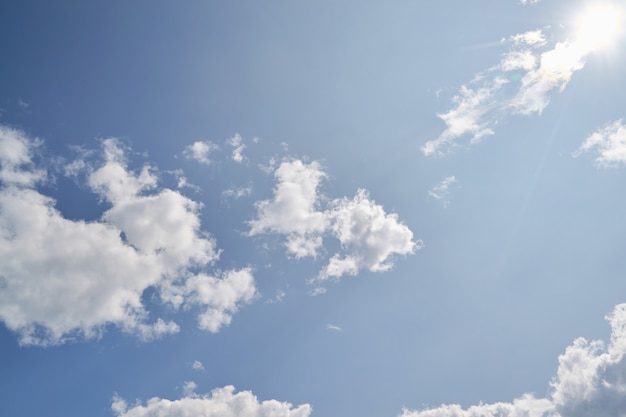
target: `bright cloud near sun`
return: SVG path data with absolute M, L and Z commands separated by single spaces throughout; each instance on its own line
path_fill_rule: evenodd
M 484 137 L 495 135 L 495 126 L 507 117 L 517 114 L 522 115 L 541 114 L 550 102 L 550 96 L 555 90 L 562 92 L 570 81 L 574 73 L 582 69 L 589 54 L 606 49 L 622 34 L 624 23 L 624 9 L 613 4 L 595 3 L 581 11 L 572 22 L 573 30 L 572 39 L 563 39 L 549 44 L 543 31 L 538 29 L 514 35 L 509 38 L 510 48 L 502 55 L 499 63 L 474 77 L 469 83 L 462 86 L 452 100 L 454 107 L 438 115 L 447 127 L 437 138 L 427 141 L 422 147 L 422 152 L 426 155 L 436 155 L 458 146 L 458 140 L 466 136 L 471 144 L 479 143 Z

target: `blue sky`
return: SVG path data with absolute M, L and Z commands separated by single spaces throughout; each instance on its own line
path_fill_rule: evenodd
M 500 0 L 473 2 L 248 2 L 14 2 L 0 5 L 0 44 L 3 55 L 0 82 L 0 415 L 12 416 L 50 415 L 134 417 L 195 415 L 246 417 L 372 416 L 433 417 L 550 417 L 614 416 L 626 410 L 626 298 L 622 183 L 626 180 L 625 7 L 621 2 Z

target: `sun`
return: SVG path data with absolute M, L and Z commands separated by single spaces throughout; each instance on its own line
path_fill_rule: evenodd
M 623 23 L 623 11 L 614 5 L 596 3 L 589 6 L 581 13 L 577 17 L 575 24 L 575 32 L 577 41 L 584 45 L 589 50 L 603 49 L 611 45 L 621 32 Z

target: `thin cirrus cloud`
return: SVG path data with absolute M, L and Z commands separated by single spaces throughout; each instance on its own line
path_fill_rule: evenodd
M 288 255 L 298 258 L 321 256 L 323 241 L 326 236 L 330 235 L 338 239 L 341 245 L 341 251 L 332 255 L 318 275 L 315 281 L 324 281 L 330 279 L 337 279 L 344 275 L 355 275 L 364 269 L 375 272 L 385 271 L 392 268 L 394 256 L 411 254 L 423 246 L 420 240 L 413 240 L 413 232 L 398 220 L 397 214 L 387 214 L 382 207 L 371 200 L 367 191 L 360 188 L 352 199 L 346 197 L 330 200 L 323 209 L 319 188 L 322 180 L 327 176 L 317 161 L 307 164 L 300 160 L 284 161 L 273 172 L 277 182 L 272 199 L 256 202 L 257 217 L 249 222 L 250 228 L 248 235 L 253 236 L 261 234 L 277 234 L 285 237 L 285 245 Z
M 155 397 L 150 399 L 145 405 L 137 404 L 129 407 L 126 401 L 118 396 L 114 396 L 111 408 L 117 417 L 149 417 L 153 416 L 168 417 L 191 416 L 220 417 L 309 417 L 312 412 L 312 407 L 308 404 L 303 404 L 295 407 L 290 403 L 273 400 L 259 401 L 251 391 L 245 391 L 235 392 L 234 386 L 227 386 L 213 390 L 208 394 L 201 395 L 193 392 L 196 387 L 196 383 L 188 382 L 185 386 L 185 394 L 181 399 L 171 400 Z
M 611 326 L 611 336 L 608 345 L 599 340 L 589 341 L 582 337 L 575 340 L 558 359 L 559 364 L 556 377 L 550 382 L 551 390 L 547 398 L 537 398 L 532 394 L 525 394 L 511 402 L 475 405 L 465 409 L 458 405 L 448 405 L 422 410 L 403 410 L 401 417 L 511 417 L 519 416 L 538 417 L 611 417 L 622 415 L 626 407 L 626 340 L 626 304 L 621 304 L 616 306 L 611 314 L 606 317 Z
M 563 91 L 571 79 L 574 72 L 584 68 L 584 58 L 600 46 L 581 37 L 550 44 L 542 30 L 535 30 L 517 34 L 503 41 L 509 45 L 508 50 L 502 55 L 498 64 L 477 75 L 467 84 L 462 86 L 452 100 L 454 105 L 451 109 L 438 115 L 446 125 L 446 129 L 435 139 L 427 141 L 421 148 L 424 155 L 436 155 L 455 147 L 461 138 L 469 138 L 469 143 L 473 144 L 495 133 L 495 125 L 504 117 L 517 114 L 523 115 L 540 114 L 549 104 L 551 92 L 555 90 Z
M 585 140 L 574 154 L 575 157 L 588 153 L 595 155 L 594 161 L 597 167 L 616 167 L 626 164 L 626 127 L 621 119 L 620 119 L 606 125 L 590 135 Z
M 138 173 L 128 168 L 124 150 L 116 139 L 102 141 L 101 160 L 97 162 L 81 160 L 70 163 L 67 172 L 84 178 L 89 189 L 111 206 L 98 221 L 69 220 L 57 210 L 53 199 L 40 193 L 35 186 L 49 182 L 45 169 L 35 166 L 33 156 L 41 142 L 30 138 L 18 130 L 0 127 L 0 263 L 3 267 L 0 273 L 0 320 L 17 333 L 21 344 L 47 345 L 60 344 L 72 339 L 99 337 L 107 325 L 113 325 L 144 340 L 179 331 L 178 323 L 160 318 L 148 323 L 148 312 L 142 302 L 142 293 L 150 287 L 158 293 L 162 302 L 177 309 L 181 307 L 198 309 L 199 328 L 215 331 L 228 324 L 240 306 L 253 300 L 256 291 L 251 269 L 231 270 L 212 277 L 209 270 L 220 255 L 215 241 L 202 231 L 198 214 L 200 204 L 171 189 L 160 189 L 154 169 L 146 165 Z M 195 275 L 189 268 L 203 271 Z
M 449 193 L 449 189 L 453 184 L 457 183 L 456 176 L 448 176 L 430 190 L 429 189 L 428 195 L 432 198 L 442 203 L 444 207 L 448 206 L 450 202 L 448 198 Z

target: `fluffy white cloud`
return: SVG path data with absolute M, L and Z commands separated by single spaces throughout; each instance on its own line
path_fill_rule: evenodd
M 235 393 L 235 389 L 232 385 L 212 390 L 210 394 L 198 395 L 188 391 L 183 398 L 176 400 L 169 400 L 156 397 L 152 398 L 144 405 L 140 404 L 129 408 L 125 400 L 115 396 L 111 407 L 118 417 L 183 417 L 187 416 L 220 417 L 307 417 L 311 415 L 312 407 L 308 404 L 303 404 L 296 407 L 289 403 L 272 400 L 259 401 L 251 391 L 243 391 Z
M 249 235 L 253 236 L 263 233 L 276 233 L 286 235 L 288 252 L 298 257 L 315 256 L 322 242 L 320 235 L 328 228 L 328 220 L 325 214 L 319 210 L 319 203 L 318 189 L 320 182 L 326 175 L 317 162 L 306 164 L 299 160 L 280 163 L 279 167 L 273 172 L 278 183 L 274 188 L 274 199 L 260 201 L 255 204 L 258 212 L 258 218 L 251 221 Z
M 546 37 L 540 29 L 514 35 L 507 40 L 511 46 L 502 56 L 498 64 L 481 73 L 477 74 L 471 82 L 462 86 L 459 91 L 453 98 L 453 108 L 438 115 L 446 124 L 446 128 L 436 139 L 428 141 L 422 146 L 422 152 L 426 155 L 441 154 L 443 150 L 455 146 L 459 138 L 468 137 L 470 144 L 475 143 L 487 136 L 494 134 L 494 127 L 503 117 L 513 114 L 540 114 L 550 102 L 550 93 L 555 90 L 563 91 L 569 82 L 574 72 L 583 68 L 585 57 L 594 50 L 594 46 L 582 39 L 569 40 L 555 43 L 551 48 L 547 46 Z
M 218 278 L 202 274 L 196 275 L 187 279 L 185 290 L 190 305 L 203 305 L 207 309 L 198 316 L 199 328 L 213 332 L 217 332 L 223 326 L 230 324 L 232 316 L 238 309 L 240 305 L 251 302 L 256 294 L 253 275 L 249 268 L 236 271 L 230 271 Z
M 34 149 L 42 143 L 37 140 L 30 140 L 24 137 L 23 132 L 0 125 L 0 182 L 8 185 L 27 186 L 31 186 L 45 177 L 45 171 L 41 169 L 34 169 L 31 159 L 31 155 Z
M 529 393 L 509 403 L 482 404 L 464 409 L 457 405 L 445 405 L 431 409 L 416 411 L 404 410 L 401 417 L 516 417 L 520 416 L 531 417 L 607 417 L 622 416 L 626 407 L 626 304 L 619 304 L 607 318 L 611 326 L 611 337 L 608 345 L 601 341 L 589 341 L 580 337 L 560 355 L 557 375 L 551 383 L 551 391 L 547 398 L 536 398 Z
M 457 182 L 455 176 L 449 176 L 444 178 L 441 182 L 432 188 L 428 193 L 428 195 L 436 200 L 440 201 L 445 208 L 449 203 L 448 197 L 449 191 L 449 187 Z
M 626 164 L 626 127 L 623 123 L 622 118 L 601 128 L 589 136 L 578 149 L 574 156 L 578 156 L 584 153 L 596 153 L 595 163 L 599 166 L 609 167 Z
M 273 233 L 285 235 L 287 252 L 297 258 L 310 256 L 317 257 L 323 244 L 324 236 L 331 235 L 338 239 L 341 244 L 341 252 L 332 255 L 318 277 L 321 281 L 346 275 L 355 275 L 362 269 L 373 271 L 385 271 L 392 267 L 393 256 L 410 254 L 421 247 L 421 241 L 413 242 L 413 234 L 407 226 L 399 222 L 396 214 L 387 214 L 381 206 L 371 200 L 366 190 L 358 190 L 353 199 L 343 198 L 331 200 L 323 210 L 321 206 L 321 198 L 318 191 L 321 180 L 327 176 L 316 162 L 306 164 L 299 160 L 282 162 L 274 173 L 277 180 L 273 199 L 257 202 L 257 219 L 250 222 L 249 236 L 265 233 Z
M 367 191 L 360 189 L 353 199 L 342 198 L 333 201 L 327 215 L 331 220 L 331 229 L 334 235 L 338 238 L 345 253 L 341 259 L 338 254 L 332 257 L 327 267 L 322 272 L 319 278 L 324 279 L 332 277 L 339 277 L 344 274 L 355 275 L 361 269 L 377 272 L 389 270 L 393 265 L 392 259 L 394 255 L 406 255 L 412 253 L 422 245 L 421 241 L 413 242 L 413 232 L 405 225 L 399 222 L 396 214 L 387 214 L 382 207 L 370 199 Z
M 219 149 L 218 145 L 210 141 L 197 141 L 192 144 L 187 146 L 183 152 L 183 156 L 187 159 L 196 161 L 200 163 L 208 165 L 211 164 L 211 160 L 209 158 L 210 153 L 218 149 Z
M 54 206 L 56 202 L 34 188 L 35 182 L 45 179 L 45 172 L 33 166 L 30 152 L 37 144 L 20 132 L 4 128 L 0 130 L 0 154 L 1 172 L 5 173 L 0 184 L 0 277 L 0 319 L 11 329 L 18 333 L 22 344 L 58 344 L 77 336 L 89 338 L 99 336 L 107 325 L 115 325 L 146 340 L 179 331 L 177 323 L 158 318 L 152 324 L 146 321 L 148 314 L 140 298 L 146 289 L 152 288 L 160 292 L 163 299 L 176 307 L 182 305 L 207 308 L 214 316 L 221 315 L 219 323 L 207 329 L 214 330 L 228 323 L 239 304 L 250 301 L 255 290 L 252 275 L 248 270 L 229 272 L 211 282 L 214 288 L 210 295 L 199 296 L 200 285 L 191 285 L 196 280 L 209 278 L 204 274 L 194 276 L 188 268 L 207 268 L 219 257 L 214 240 L 201 230 L 198 214 L 199 205 L 176 191 L 157 189 L 157 176 L 146 166 L 138 174 L 127 168 L 122 149 L 114 139 L 103 140 L 103 161 L 97 168 L 85 163 L 73 165 L 72 174 L 82 170 L 86 173 L 88 186 L 111 206 L 99 221 L 91 222 L 67 220 Z

